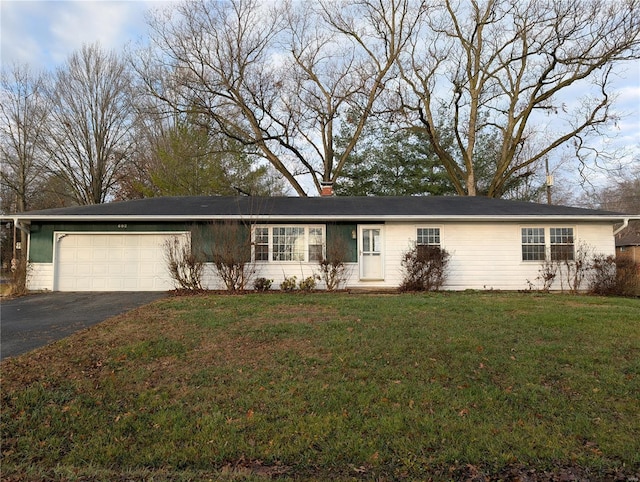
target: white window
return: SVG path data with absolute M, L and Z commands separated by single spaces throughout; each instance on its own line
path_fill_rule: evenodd
M 551 259 L 559 261 L 574 260 L 574 239 L 573 228 L 550 228 L 550 247 Z
M 570 227 L 549 228 L 547 238 L 547 230 L 542 227 L 527 227 L 521 229 L 522 261 L 545 261 L 548 257 L 552 261 L 569 261 L 574 259 L 574 229 Z
M 308 261 L 321 261 L 323 257 L 324 235 L 324 231 L 322 227 L 310 227 L 309 230 L 308 253 Z
M 440 228 L 435 228 L 417 228 L 416 244 L 424 246 L 440 246 Z
M 254 231 L 254 257 L 255 261 L 269 261 L 269 232 L 268 228 L 264 227 L 256 227 Z
M 545 243 L 545 228 L 522 228 L 521 232 L 522 246 L 522 261 L 540 261 L 545 260 L 545 252 L 546 248 Z
M 309 262 L 320 261 L 323 256 L 323 248 L 325 243 L 324 226 L 309 226 L 293 225 L 291 226 L 256 226 L 253 231 L 253 253 L 255 261 L 286 262 L 296 261 L 301 262 Z

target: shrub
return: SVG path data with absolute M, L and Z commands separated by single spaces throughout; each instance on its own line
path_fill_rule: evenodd
M 610 295 L 614 294 L 618 291 L 616 271 L 616 261 L 614 256 L 607 256 L 603 254 L 598 254 L 593 257 L 591 264 L 591 269 L 589 275 L 589 291 L 594 294 L 603 295 Z
M 451 255 L 445 250 L 435 246 L 414 245 L 412 249 L 403 254 L 401 264 L 404 271 L 404 276 L 403 281 L 400 287 L 401 291 L 436 291 L 440 289 L 446 280 L 447 276 L 446 269 Z
M 320 278 L 316 276 L 310 276 L 299 282 L 299 289 L 303 291 L 309 292 L 315 289 L 316 285 L 316 280 Z
M 231 260 L 222 256 L 214 256 L 213 262 L 217 273 L 222 280 L 225 286 L 228 291 L 236 291 L 243 290 L 251 273 L 246 268 L 246 263 L 235 260 Z
M 248 228 L 244 224 L 235 222 L 228 222 L 212 225 L 214 242 L 211 251 L 211 256 L 215 270 L 228 291 L 235 291 L 244 290 L 251 278 L 255 272 L 255 265 L 250 260 L 250 237 L 247 237 Z
M 255 279 L 253 285 L 255 290 L 257 291 L 264 292 L 270 290 L 271 286 L 272 286 L 273 280 L 262 277 Z
M 564 266 L 564 272 L 569 289 L 572 294 L 576 294 L 580 291 L 583 282 L 591 268 L 591 264 L 592 250 L 588 244 L 584 243 L 580 243 L 577 247 L 573 259 L 565 258 L 558 261 Z
M 204 261 L 203 256 L 196 253 L 192 250 L 189 244 L 185 242 L 177 236 L 174 236 L 164 242 L 164 253 L 169 273 L 174 282 L 176 288 L 187 290 L 202 290 L 202 277 L 204 269 Z
M 346 283 L 348 276 L 346 262 L 348 249 L 346 241 L 341 238 L 336 238 L 326 246 L 326 254 L 319 262 L 319 268 L 320 274 L 317 279 L 322 280 L 325 284 L 327 291 L 333 291 L 338 290 L 342 284 Z
M 589 291 L 594 294 L 603 295 L 635 296 L 640 295 L 640 265 L 629 258 L 625 257 L 617 258 L 611 255 L 597 254 L 592 257 L 588 264 L 588 270 Z
M 285 277 L 283 281 L 280 284 L 280 288 L 282 291 L 291 292 L 295 290 L 297 286 L 297 279 L 296 275 L 291 277 Z
M 582 243 L 577 246 L 575 252 L 560 253 L 561 256 L 555 259 L 551 259 L 551 253 L 547 251 L 545 259 L 541 263 L 538 272 L 539 274 L 536 279 L 542 282 L 542 291 L 548 292 L 558 278 L 560 282 L 560 289 L 564 292 L 566 287 L 572 293 L 577 293 L 581 290 L 584 280 L 589 277 L 593 266 L 593 261 L 592 249 L 586 243 Z M 532 282 L 527 280 L 531 289 L 536 285 Z
M 623 296 L 640 296 L 640 263 L 634 262 L 630 257 L 621 257 L 616 259 L 616 294 Z
M 617 258 L 611 255 L 599 254 L 591 254 L 592 250 L 587 244 L 581 244 L 576 251 L 574 259 L 566 259 L 550 260 L 548 253 L 546 260 L 541 263 L 537 280 L 543 281 L 542 291 L 549 291 L 556 278 L 560 275 L 560 290 L 565 291 L 565 281 L 570 292 L 575 294 L 580 291 L 585 280 L 588 282 L 588 291 L 593 294 L 604 295 L 636 296 L 640 295 L 640 265 L 629 258 Z M 531 290 L 535 288 L 535 283 L 527 280 Z
M 541 264 L 538 277 L 536 279 L 542 280 L 542 291 L 549 292 L 553 283 L 557 276 L 558 270 L 558 263 L 549 259 L 550 255 L 547 256 L 547 257 Z

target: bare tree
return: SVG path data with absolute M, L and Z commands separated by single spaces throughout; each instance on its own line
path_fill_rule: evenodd
M 215 131 L 199 116 L 177 113 L 173 116 L 164 118 L 156 113 L 147 112 L 145 122 L 139 122 L 135 129 L 136 149 L 131 161 L 125 168 L 124 175 L 118 184 L 116 198 L 121 199 L 158 196 L 201 195 L 233 195 L 240 194 L 258 196 L 283 195 L 285 183 L 270 165 L 249 152 L 239 143 Z
M 54 84 L 50 92 L 53 109 L 49 118 L 46 147 L 48 156 L 56 172 L 72 190 L 78 204 L 95 204 L 105 202 L 116 184 L 122 168 L 127 161 L 131 148 L 131 138 L 132 106 L 130 100 L 130 89 L 131 79 L 125 63 L 113 52 L 107 53 L 97 44 L 83 46 L 80 50 L 72 54 L 65 65 L 57 70 Z
M 458 194 L 474 195 L 478 194 L 476 165 L 478 142 L 483 136 L 496 136 L 496 150 L 492 179 L 485 194 L 500 197 L 511 179 L 562 146 L 572 143 L 578 156 L 586 153 L 589 137 L 613 121 L 611 85 L 613 67 L 620 62 L 638 58 L 640 39 L 640 5 L 634 0 L 492 0 L 464 2 L 445 0 L 427 16 L 422 17 L 421 29 L 399 64 L 406 89 L 402 94 L 403 106 L 412 112 L 417 126 L 425 132 L 456 187 Z M 453 149 L 446 141 L 446 132 L 453 131 Z M 524 149 L 534 138 L 537 149 Z
M 607 186 L 595 194 L 595 199 L 597 199 L 596 207 L 603 209 L 635 215 L 640 214 L 640 166 L 634 170 L 625 172 L 625 173 L 610 180 Z M 630 221 L 616 236 L 617 239 L 625 239 L 629 241 L 640 239 L 640 220 L 636 219 Z M 636 166 L 640 165 L 640 159 L 635 158 Z M 625 271 L 626 267 L 620 266 L 621 272 Z M 640 279 L 636 278 L 636 283 L 640 283 Z
M 338 2 L 295 2 L 272 8 L 271 3 L 248 0 L 214 1 L 201 0 L 182 4 L 174 10 L 166 10 L 152 21 L 153 42 L 157 49 L 141 56 L 138 68 L 150 93 L 175 108 L 185 111 L 194 109 L 208 116 L 224 134 L 253 149 L 272 164 L 300 196 L 308 194 L 299 176 L 309 176 L 317 190 L 321 191 L 321 183 L 335 181 L 393 71 L 395 63 L 416 24 L 423 3 L 407 0 L 346 0 Z M 352 138 L 338 159 L 334 150 L 333 139 L 341 118 L 351 107 L 361 114 Z
M 45 132 L 44 125 L 49 113 L 49 106 L 45 93 L 45 80 L 43 74 L 35 74 L 26 66 L 14 65 L 9 69 L 3 70 L 0 83 L 0 153 L 2 157 L 2 164 L 0 170 L 0 179 L 6 188 L 5 192 L 14 198 L 10 209 L 17 212 L 22 212 L 32 208 L 32 202 L 44 180 L 41 147 Z
M 290 70 L 289 95 L 298 94 L 292 132 L 306 141 L 311 152 L 316 152 L 316 158 L 322 160 L 321 169 L 312 164 L 305 167 L 320 173 L 314 179 L 317 190 L 321 187 L 318 181 L 334 183 L 342 173 L 343 168 L 361 135 L 386 84 L 395 74 L 395 63 L 408 41 L 426 7 L 424 2 L 407 0 L 366 0 L 362 1 L 321 2 L 315 10 L 308 4 L 288 15 L 286 48 L 291 54 L 293 63 Z M 351 134 L 338 153 L 335 149 L 334 140 L 342 123 L 346 120 L 351 115 Z
M 608 210 L 636 214 L 640 213 L 640 167 L 634 171 L 628 171 L 610 181 L 606 187 L 596 194 L 598 201 L 598 207 Z M 640 157 L 636 161 L 640 166 Z

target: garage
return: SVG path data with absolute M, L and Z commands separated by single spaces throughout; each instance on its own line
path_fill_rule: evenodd
M 189 233 L 129 233 L 125 234 L 115 233 L 59 233 L 55 233 L 54 290 L 59 291 L 163 291 L 173 289 L 173 284 L 166 267 L 164 243 L 169 239 L 178 236 L 189 242 Z

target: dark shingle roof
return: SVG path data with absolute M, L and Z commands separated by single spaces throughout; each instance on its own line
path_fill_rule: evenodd
M 614 217 L 621 219 L 624 215 L 606 211 L 479 197 L 429 196 L 417 197 L 247 197 L 192 196 L 188 197 L 162 197 L 94 205 L 52 209 L 22 213 L 18 217 L 25 220 L 82 218 L 119 218 L 127 219 L 140 218 L 171 219 L 207 219 L 238 217 L 300 218 L 304 217 L 322 219 L 384 219 L 424 217 L 454 217 L 458 218 L 491 217 L 515 218 L 520 217 L 561 217 L 565 218 Z

